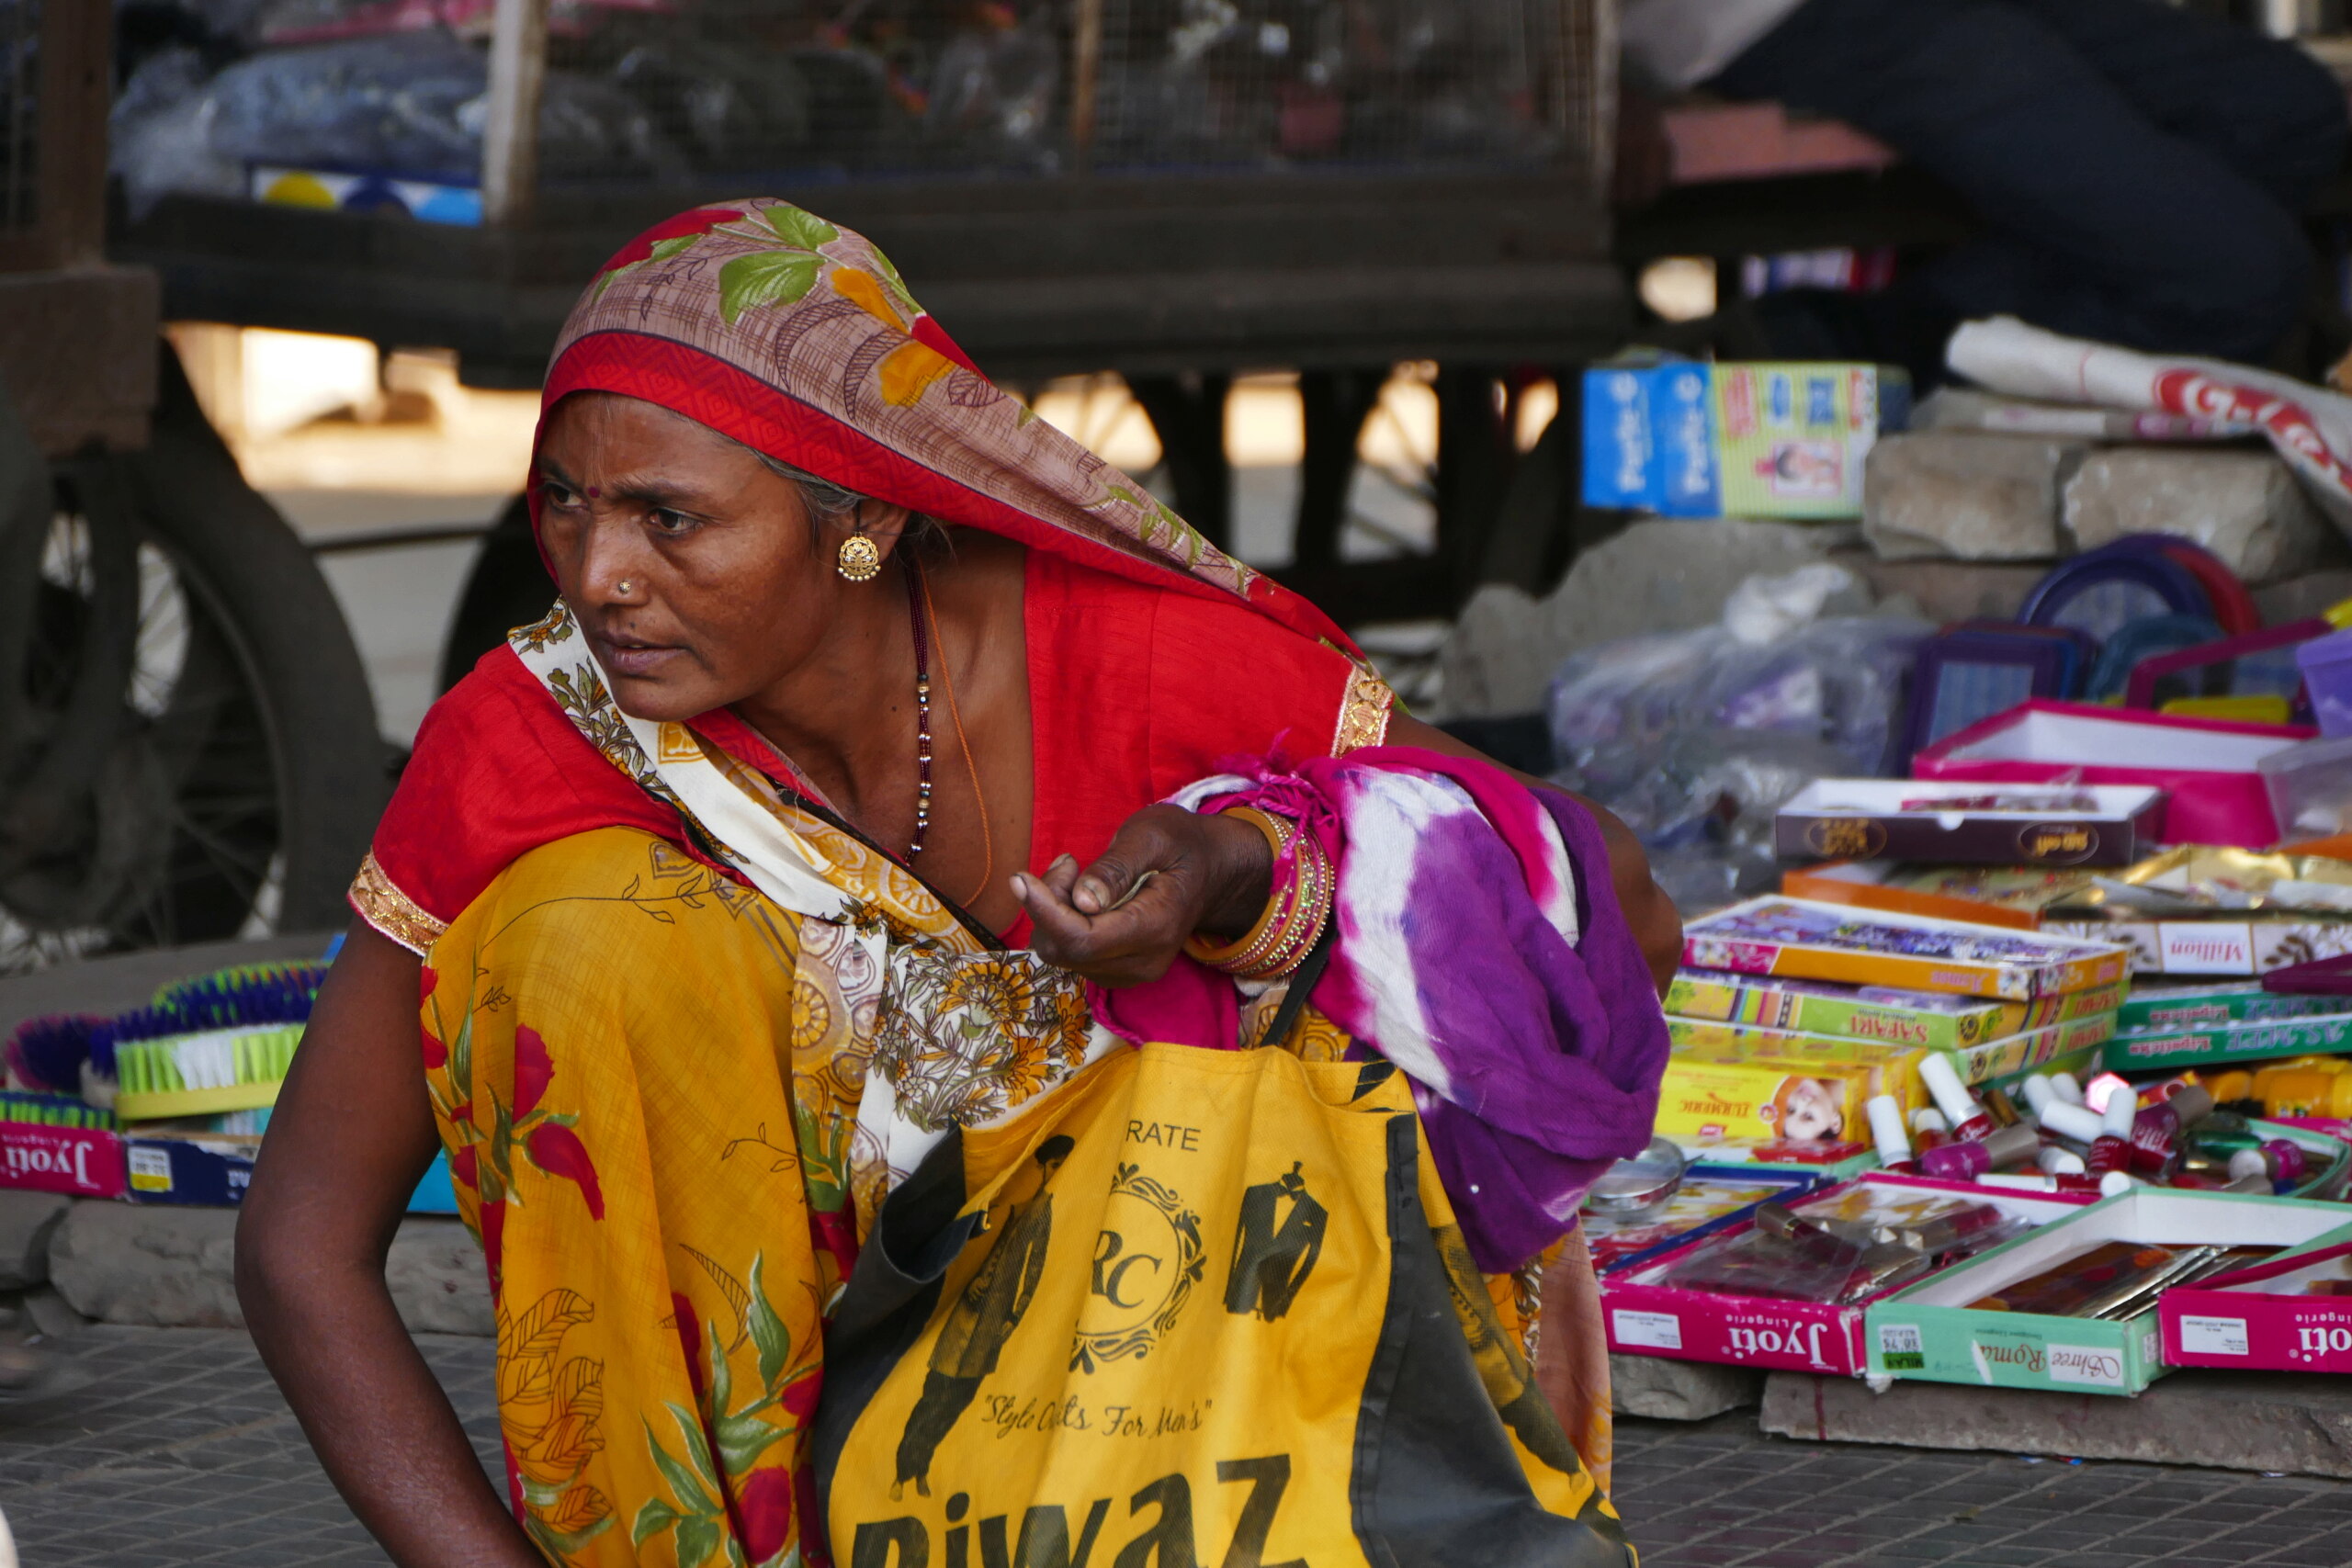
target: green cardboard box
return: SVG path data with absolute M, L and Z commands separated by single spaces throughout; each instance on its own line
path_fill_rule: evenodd
M 2167 1371 L 2161 1359 L 2157 1299 L 2125 1319 L 2110 1321 L 1978 1308 L 1969 1305 L 2107 1242 L 2304 1246 L 2348 1224 L 2342 1205 L 2259 1196 L 2143 1187 L 2098 1202 L 1872 1303 L 1865 1314 L 1864 1337 L 1870 1375 L 1972 1384 L 2120 1395 L 2135 1395 Z
M 2348 1010 L 2343 998 L 2267 992 L 2258 980 L 2230 980 L 2198 983 L 2162 983 L 2135 986 L 2120 1005 L 2117 1028 L 2125 1033 L 2193 1032 L 2249 1022 L 2263 1022 Z
M 2352 1010 L 2335 1013 L 2228 1024 L 2196 1029 L 2141 1031 L 2116 1036 L 2105 1047 L 2102 1063 L 2110 1071 L 2132 1073 L 2352 1050 Z

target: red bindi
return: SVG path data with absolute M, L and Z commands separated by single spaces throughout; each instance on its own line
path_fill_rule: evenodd
M 601 488 L 594 486 L 589 486 L 586 493 L 592 499 L 601 499 Z

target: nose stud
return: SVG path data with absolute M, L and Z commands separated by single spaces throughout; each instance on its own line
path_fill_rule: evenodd
M 616 591 L 619 595 L 626 596 L 632 592 L 633 584 L 631 581 L 624 579 L 619 581 L 616 585 Z

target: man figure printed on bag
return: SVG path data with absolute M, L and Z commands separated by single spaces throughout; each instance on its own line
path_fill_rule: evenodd
M 891 1497 L 900 1498 L 907 1480 L 914 1480 L 919 1495 L 930 1496 L 928 1472 L 935 1450 L 973 1400 L 1034 1297 L 1045 1267 L 1051 1229 L 1050 1180 L 1075 1145 L 1071 1137 L 1057 1134 L 1036 1150 L 1037 1181 L 1028 1200 L 1012 1206 L 1001 1235 L 951 1312 L 932 1351 L 925 1383 L 899 1443 Z

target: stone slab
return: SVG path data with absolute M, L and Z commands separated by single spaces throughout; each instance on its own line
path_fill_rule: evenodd
M 1766 1380 L 1759 1425 L 1766 1433 L 1797 1438 L 1953 1450 L 1976 1450 L 2352 1478 L 2352 1380 L 2287 1373 L 2191 1371 L 2165 1376 L 2136 1398 L 1898 1381 L 1885 1393 L 1873 1393 L 1862 1380 L 1774 1371 Z
M 118 1012 L 146 1004 L 160 986 L 179 978 L 238 964 L 312 957 L 323 953 L 333 933 L 320 932 L 175 948 L 144 950 L 63 964 L 26 975 L 0 978 L 0 1036 L 28 1018 L 61 1012 Z
M 1677 1421 L 1698 1421 L 1758 1404 L 1763 1393 L 1763 1373 L 1758 1369 L 1612 1353 L 1609 1356 L 1613 1410 L 1619 1414 Z
M 2337 536 L 2283 461 L 2267 450 L 2120 447 L 2089 455 L 2065 482 L 2062 512 L 2076 547 L 2090 550 L 2129 535 L 2159 534 L 2189 537 L 2211 551 L 2243 581 L 2252 585 L 2280 581 L 2314 570 Z
M 74 1201 L 61 1194 L 0 1189 L 0 1292 L 22 1291 L 41 1285 L 48 1280 L 48 1251 L 52 1234 Z
M 19 1303 L 24 1319 L 32 1331 L 51 1337 L 69 1336 L 86 1326 L 88 1320 L 67 1304 L 53 1288 L 46 1286 L 25 1292 Z
M 81 1201 L 65 1216 L 50 1245 L 51 1279 L 66 1303 L 86 1318 L 119 1325 L 201 1327 L 243 1327 L 233 1280 L 234 1235 L 239 1213 L 232 1210 Z M 495 1328 L 481 1253 L 462 1225 L 455 1220 L 412 1216 L 403 1221 L 387 1258 L 387 1279 L 395 1303 L 412 1332 L 491 1335 Z
M 2052 438 L 1944 432 L 1887 436 L 1874 445 L 1866 459 L 1863 534 L 1874 551 L 1890 561 L 1934 558 L 2002 561 L 2047 560 L 2065 552 L 2059 530 L 2060 493 L 2085 450 L 2082 445 Z

